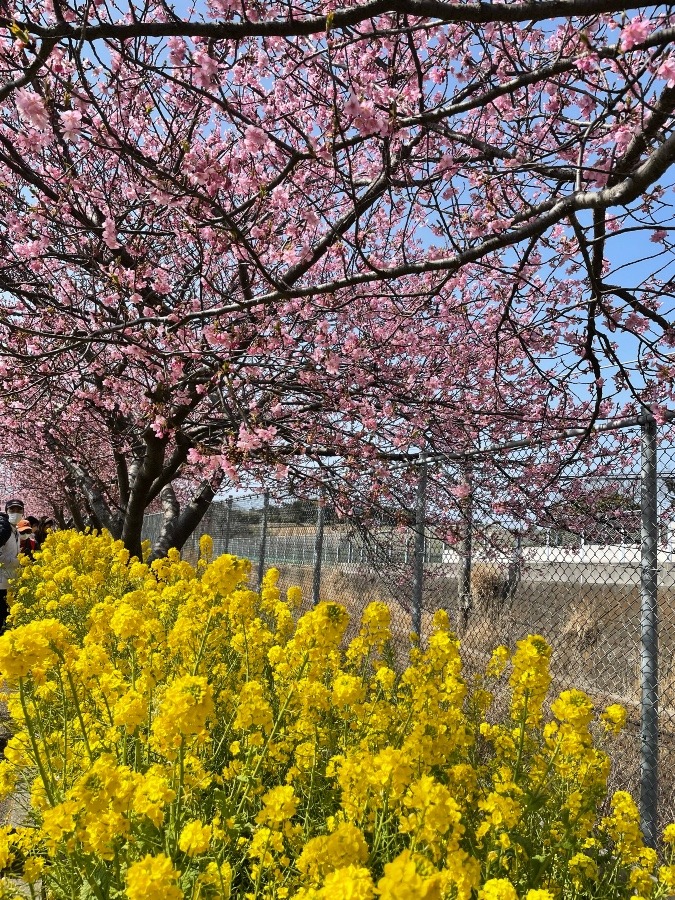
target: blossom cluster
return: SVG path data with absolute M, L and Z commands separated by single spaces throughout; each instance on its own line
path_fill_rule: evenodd
M 368 605 L 353 640 L 345 641 L 349 617 L 343 606 L 324 602 L 299 617 L 300 590 L 292 587 L 282 599 L 276 569 L 269 570 L 258 594 L 248 588 L 249 562 L 226 555 L 213 560 L 211 539 L 202 538 L 200 561 L 193 567 L 175 551 L 148 566 L 109 536 L 60 532 L 52 535 L 15 584 L 11 629 L 0 638 L 0 668 L 14 729 L 0 767 L 0 793 L 27 797 L 26 825 L 0 831 L 2 890 L 11 891 L 11 873 L 20 871 L 33 896 L 142 900 L 376 900 L 557 900 L 561 898 L 663 898 L 675 890 L 675 824 L 665 828 L 663 860 L 643 843 L 636 806 L 629 794 L 619 791 L 606 803 L 610 758 L 599 744 L 622 727 L 626 713 L 615 705 L 597 715 L 590 697 L 570 688 L 548 703 L 550 649 L 541 636 L 524 637 L 513 651 L 497 647 L 481 676 L 465 677 L 458 644 L 444 612 L 437 612 L 432 633 L 423 646 L 412 645 L 404 672 L 394 666 L 387 605 Z

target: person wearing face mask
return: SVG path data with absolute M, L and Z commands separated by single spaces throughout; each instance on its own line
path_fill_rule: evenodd
M 32 561 L 37 545 L 36 538 L 30 521 L 27 519 L 23 519 L 15 526 L 19 534 L 20 546 L 20 553 L 27 555 Z
M 24 518 L 24 504 L 22 500 L 18 499 L 10 499 L 5 505 L 5 511 L 7 514 L 9 522 L 14 526 L 17 526 L 20 521 Z
M 4 632 L 9 611 L 7 600 L 7 591 L 9 582 L 14 575 L 18 567 L 18 558 L 20 547 L 20 540 L 16 525 L 23 519 L 24 506 L 22 501 L 14 499 L 7 502 L 5 506 L 5 514 L 0 513 L 0 633 Z

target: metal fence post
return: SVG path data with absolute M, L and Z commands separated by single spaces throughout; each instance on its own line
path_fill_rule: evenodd
M 523 563 L 522 542 L 523 535 L 520 529 L 515 533 L 515 542 L 511 559 L 508 566 L 506 588 L 504 592 L 504 601 L 511 606 L 514 602 L 517 590 L 520 582 Z
M 325 509 L 323 491 L 321 491 L 318 502 L 317 510 L 316 531 L 314 550 L 314 566 L 313 577 L 312 602 L 315 607 L 320 601 L 321 578 L 321 572 L 323 548 L 324 528 L 324 519 Z
M 653 416 L 645 415 L 641 424 L 641 608 L 640 612 L 641 638 L 641 742 L 640 815 L 645 842 L 652 847 L 656 845 L 658 822 L 658 609 L 657 604 L 658 534 L 657 483 L 657 427 Z
M 427 456 L 423 454 L 420 463 L 417 488 L 415 516 L 415 533 L 412 614 L 412 632 L 421 638 L 422 608 L 423 600 L 424 564 L 425 538 L 425 524 L 427 477 Z
M 258 576 L 258 588 L 262 586 L 265 570 L 265 562 L 267 538 L 267 531 L 269 504 L 269 491 L 265 491 L 262 514 L 259 553 Z
M 225 520 L 224 543 L 224 552 L 225 554 L 229 553 L 232 508 L 233 504 L 233 498 L 229 497 L 227 501 L 226 517 Z
M 464 468 L 465 480 L 469 488 L 469 492 L 461 503 L 461 528 L 459 552 L 460 556 L 460 567 L 458 591 L 459 619 L 459 624 L 462 631 L 467 627 L 472 605 L 471 588 L 472 554 L 473 504 L 469 469 L 467 464 Z

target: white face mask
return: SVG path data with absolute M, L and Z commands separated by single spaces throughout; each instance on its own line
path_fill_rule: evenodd
M 22 513 L 14 512 L 10 512 L 12 513 L 8 513 L 8 518 L 10 523 L 14 525 L 18 524 L 18 523 L 22 518 Z

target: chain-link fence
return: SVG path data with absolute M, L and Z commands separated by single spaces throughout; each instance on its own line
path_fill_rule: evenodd
M 317 499 L 261 494 L 215 502 L 183 552 L 189 558 L 196 558 L 200 534 L 211 534 L 216 554 L 227 552 L 251 559 L 256 581 L 270 565 L 280 569 L 282 586 L 301 585 L 307 607 L 320 599 L 342 602 L 357 622 L 363 607 L 375 599 L 388 601 L 400 664 L 404 664 L 411 632 L 426 638 L 435 610 L 445 607 L 462 641 L 462 653 L 468 675 L 483 667 L 495 645 L 514 647 L 517 640 L 532 632 L 542 634 L 553 647 L 552 672 L 556 691 L 576 687 L 589 693 L 598 705 L 621 703 L 628 711 L 627 726 L 613 751 L 613 785 L 639 793 L 646 837 L 653 843 L 658 820 L 675 819 L 675 448 L 670 427 L 657 429 L 652 419 L 640 426 L 596 436 L 591 453 L 555 451 L 555 466 L 550 452 L 519 447 L 474 453 L 462 459 L 421 458 L 412 472 L 408 467 L 397 504 L 390 502 L 379 515 L 338 517 L 332 506 Z M 147 537 L 159 531 L 161 515 L 147 517 Z

